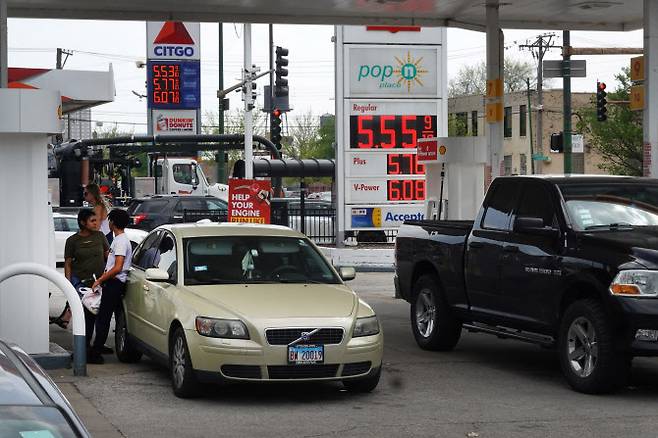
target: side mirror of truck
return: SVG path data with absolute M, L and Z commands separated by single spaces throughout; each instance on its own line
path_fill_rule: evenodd
M 514 227 L 514 232 L 522 234 L 528 234 L 545 236 L 558 238 L 560 233 L 559 229 L 545 226 L 542 218 L 524 216 L 520 216 L 515 218 Z

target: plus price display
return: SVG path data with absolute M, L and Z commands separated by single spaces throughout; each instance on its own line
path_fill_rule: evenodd
M 422 179 L 416 179 L 412 180 L 404 179 L 389 179 L 387 182 L 387 199 L 390 201 L 423 201 L 425 197 L 426 180 Z M 425 168 L 424 164 L 418 162 L 416 154 L 387 154 L 387 175 L 425 175 Z
M 198 61 L 148 61 L 148 85 L 147 90 L 149 107 L 157 109 L 196 109 L 200 107 L 200 70 Z

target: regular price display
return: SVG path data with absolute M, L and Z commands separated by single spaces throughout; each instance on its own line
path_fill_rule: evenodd
M 180 104 L 181 100 L 180 83 L 180 64 L 159 64 L 155 63 L 151 64 L 152 74 L 151 84 L 152 96 L 152 102 L 158 104 Z
M 387 197 L 388 201 L 421 201 L 425 200 L 426 188 L 426 180 L 405 180 L 395 179 L 387 181 Z
M 418 138 L 436 137 L 436 123 L 437 117 L 433 115 L 350 115 L 350 149 L 367 149 L 380 148 L 384 149 L 401 148 L 416 148 Z

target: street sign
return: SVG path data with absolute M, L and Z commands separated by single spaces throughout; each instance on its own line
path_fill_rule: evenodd
M 555 78 L 564 77 L 564 70 L 566 66 L 562 63 L 566 62 L 562 60 L 546 60 L 542 62 L 543 73 L 545 78 Z M 569 61 L 565 61 L 570 63 L 570 77 L 586 77 L 586 60 L 571 60 Z
M 537 161 L 550 161 L 550 157 L 544 155 L 540 153 L 538 153 L 532 155 L 532 160 Z
M 630 93 L 630 109 L 633 111 L 639 111 L 644 109 L 645 91 L 643 85 L 635 85 L 631 86 Z
M 572 153 L 584 153 L 584 139 L 582 134 L 576 134 L 572 135 Z
M 630 77 L 631 81 L 635 82 L 638 81 L 643 81 L 645 77 L 644 68 L 644 56 L 637 57 L 631 58 Z

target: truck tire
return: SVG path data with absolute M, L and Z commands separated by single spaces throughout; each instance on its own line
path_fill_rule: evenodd
M 417 343 L 423 350 L 448 351 L 453 349 L 459 341 L 462 326 L 461 322 L 452 313 L 439 291 L 438 280 L 432 275 L 422 275 L 414 285 L 410 314 L 412 330 Z
M 562 371 L 571 387 L 576 391 L 590 394 L 607 393 L 620 389 L 626 381 L 630 367 L 630 362 L 625 354 L 615 350 L 616 335 L 601 303 L 593 299 L 585 299 L 577 301 L 568 307 L 561 320 L 558 344 L 558 349 Z

